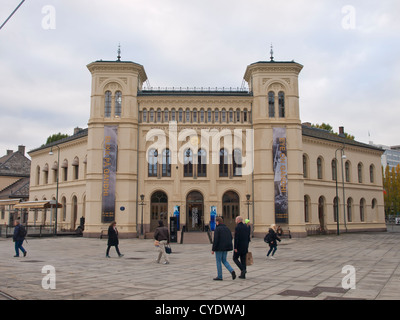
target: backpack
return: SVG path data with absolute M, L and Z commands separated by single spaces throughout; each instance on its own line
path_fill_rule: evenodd
M 265 235 L 264 240 L 264 242 L 267 243 L 271 242 L 270 241 L 270 236 L 269 232 Z
M 24 226 L 20 225 L 19 228 L 19 236 L 22 236 L 20 237 L 25 238 L 27 234 L 27 231 Z

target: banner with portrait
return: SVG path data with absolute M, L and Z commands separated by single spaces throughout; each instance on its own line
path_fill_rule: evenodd
M 287 187 L 288 183 L 287 176 L 287 168 L 288 164 L 287 157 L 287 151 L 286 128 L 273 128 L 273 159 L 274 181 L 274 188 L 275 192 L 274 196 L 275 210 L 275 223 L 279 224 L 284 223 L 288 223 L 288 191 Z
M 115 220 L 115 202 L 116 180 L 117 158 L 117 148 L 118 150 L 117 142 L 118 126 L 105 126 L 104 129 L 103 162 L 103 170 L 102 193 L 102 222 L 105 223 L 111 222 Z

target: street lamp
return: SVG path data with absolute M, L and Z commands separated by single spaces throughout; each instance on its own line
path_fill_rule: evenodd
M 144 202 L 144 197 L 146 197 L 142 194 L 140 195 L 141 203 L 138 205 L 141 205 L 142 208 L 141 213 L 141 235 L 142 237 L 144 233 L 143 232 L 143 206 L 145 205 Z
M 249 217 L 249 206 L 251 205 L 250 198 L 251 197 L 250 194 L 246 194 L 246 200 L 247 198 L 246 204 L 248 208 L 247 212 L 248 210 L 248 220 L 250 220 Z
M 60 151 L 60 147 L 57 145 L 54 146 L 58 148 L 58 154 L 57 167 L 56 186 L 56 190 L 55 209 L 55 226 L 54 235 L 57 235 L 57 224 L 58 218 L 57 220 L 58 212 L 58 200 L 59 182 L 59 169 Z M 53 147 L 51 147 L 51 151 L 50 149 L 49 155 L 53 155 L 53 150 L 52 152 Z
M 343 193 L 343 203 L 345 202 L 344 193 L 344 183 L 343 164 L 343 159 L 346 159 L 346 155 L 344 153 L 345 144 L 344 146 L 340 148 L 335 151 L 335 162 L 336 170 L 335 175 L 336 195 L 336 203 L 335 210 L 336 210 L 335 214 L 337 222 L 337 235 L 341 234 L 340 233 L 339 228 L 339 209 L 338 190 L 338 184 L 337 163 L 337 151 L 339 151 L 340 149 L 341 155 L 341 169 L 342 173 Z M 344 215 L 344 224 L 345 222 L 345 217 Z

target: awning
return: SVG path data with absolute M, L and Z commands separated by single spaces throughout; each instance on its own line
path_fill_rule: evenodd
M 15 205 L 19 203 L 20 203 L 21 199 L 9 199 L 5 200 L 0 200 L 0 206 L 9 205 Z
M 55 207 L 55 203 L 53 204 L 54 199 L 53 201 L 34 201 L 22 202 L 14 206 L 15 209 L 44 209 L 51 208 Z M 62 208 L 62 204 L 60 203 L 58 203 L 57 208 Z

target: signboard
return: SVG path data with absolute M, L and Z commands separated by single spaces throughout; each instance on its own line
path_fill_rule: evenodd
M 115 220 L 115 198 L 116 178 L 117 156 L 117 138 L 118 126 L 104 126 L 104 139 L 103 162 L 103 170 L 102 193 L 102 222 L 105 223 L 111 222 Z
M 274 187 L 275 193 L 274 197 L 275 207 L 275 223 L 288 223 L 288 207 L 287 168 L 288 164 L 287 157 L 287 153 L 286 128 L 273 128 L 273 158 L 274 180 Z

